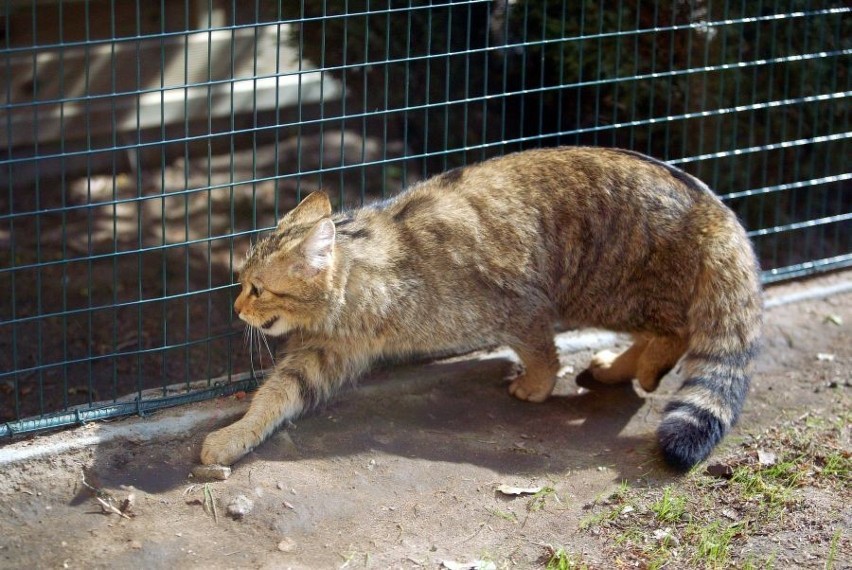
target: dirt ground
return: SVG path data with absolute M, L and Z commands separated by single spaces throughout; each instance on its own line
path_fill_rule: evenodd
M 508 397 L 505 378 L 514 364 L 504 351 L 379 370 L 320 410 L 281 431 L 236 466 L 229 480 L 206 482 L 189 476 L 205 433 L 232 420 L 246 408 L 246 399 L 228 398 L 149 416 L 95 425 L 0 446 L 0 566 L 12 568 L 468 568 L 543 568 L 558 549 L 571 554 L 550 567 L 654 567 L 646 558 L 631 556 L 615 534 L 588 522 L 617 493 L 661 495 L 663 489 L 690 489 L 687 499 L 697 517 L 722 521 L 747 508 L 716 501 L 717 478 L 705 474 L 705 464 L 686 477 L 666 470 L 656 453 L 654 430 L 679 378 L 669 376 L 656 394 L 643 394 L 637 387 L 589 393 L 574 386 L 574 373 L 582 370 L 592 350 L 562 354 L 565 373 L 556 396 L 537 406 Z M 770 446 L 772 430 L 802 418 L 825 418 L 848 444 L 852 374 L 852 292 L 778 306 L 767 311 L 765 348 L 757 364 L 752 391 L 739 425 L 707 463 L 743 456 L 756 440 Z M 780 518 L 760 530 L 734 535 L 721 566 L 746 559 L 777 567 L 851 567 L 852 500 L 847 471 L 825 487 L 815 484 L 796 487 Z M 852 281 L 852 270 L 770 288 L 768 299 Z M 710 558 L 698 560 L 674 553 L 666 568 L 718 565 Z M 497 491 L 501 484 L 538 489 L 538 494 L 513 496 Z M 14 460 L 8 457 L 48 446 L 65 450 Z M 242 515 L 228 513 L 229 505 L 243 502 Z M 114 513 L 106 515 L 100 503 L 112 501 Z M 631 511 L 620 505 L 616 515 L 627 519 Z M 849 447 L 838 454 L 848 467 Z M 687 481 L 707 481 L 706 485 L 684 487 Z M 73 441 L 95 442 L 75 448 Z M 112 432 L 122 437 L 96 439 Z

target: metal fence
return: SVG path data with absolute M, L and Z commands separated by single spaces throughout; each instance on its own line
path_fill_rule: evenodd
M 393 193 L 417 179 L 448 168 L 519 149 L 560 144 L 617 145 L 654 155 L 705 179 L 738 213 L 755 241 L 767 282 L 852 264 L 852 197 L 848 147 L 852 10 L 845 1 L 767 0 L 621 0 L 617 2 L 550 0 L 239 2 L 232 0 L 6 0 L 0 18 L 0 192 L 0 423 L 1 436 L 203 399 L 253 386 L 241 328 L 232 315 L 233 268 L 256 231 L 267 229 L 308 190 L 321 186 L 332 192 L 338 207 L 355 205 Z

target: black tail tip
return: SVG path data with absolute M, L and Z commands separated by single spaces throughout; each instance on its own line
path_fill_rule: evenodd
M 711 415 L 707 414 L 700 419 L 693 416 L 693 420 L 699 420 L 694 423 L 688 419 L 670 416 L 664 419 L 658 430 L 658 437 L 664 459 L 673 468 L 682 472 L 688 471 L 698 463 L 707 458 L 715 447 L 723 437 L 725 429 L 721 421 Z

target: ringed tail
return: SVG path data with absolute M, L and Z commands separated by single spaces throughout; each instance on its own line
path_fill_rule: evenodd
M 682 364 L 686 379 L 664 411 L 664 417 L 658 429 L 658 437 L 665 460 L 674 468 L 685 471 L 706 458 L 738 419 L 749 389 L 749 366 L 759 350 L 763 305 L 757 263 L 745 232 L 730 215 L 710 236 L 705 236 L 708 254 L 702 262 L 695 286 L 693 301 L 688 313 L 690 339 Z

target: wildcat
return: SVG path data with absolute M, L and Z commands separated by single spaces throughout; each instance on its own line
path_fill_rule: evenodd
M 541 402 L 551 394 L 559 365 L 553 339 L 555 321 L 571 327 L 600 327 L 633 334 L 634 342 L 624 353 L 599 352 L 577 380 L 587 386 L 628 382 L 635 377 L 646 392 L 655 390 L 662 377 L 682 359 L 686 380 L 667 407 L 657 437 L 667 463 L 684 471 L 705 458 L 736 421 L 749 388 L 748 368 L 758 346 L 762 319 L 762 299 L 756 260 L 747 236 L 733 213 L 699 180 L 667 164 L 631 151 L 601 148 L 567 147 L 524 151 L 450 171 L 419 183 L 393 199 L 334 215 L 327 195 L 315 191 L 282 218 L 275 231 L 252 248 L 238 277 L 243 288 L 234 305 L 240 319 L 269 336 L 288 335 L 282 356 L 241 420 L 207 436 L 200 456 L 204 464 L 232 464 L 267 438 L 279 425 L 317 405 L 380 358 L 427 352 L 462 351 L 490 345 L 509 345 L 518 355 L 526 370 L 509 385 L 509 393 L 522 400 Z

